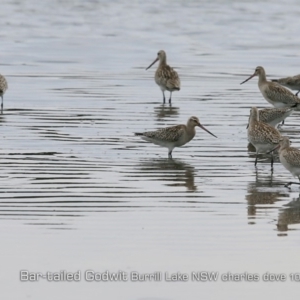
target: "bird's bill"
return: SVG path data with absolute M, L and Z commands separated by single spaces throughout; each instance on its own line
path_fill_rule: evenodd
M 147 70 L 159 60 L 159 58 L 157 58 L 145 69 Z
M 279 148 L 280 148 L 281 145 L 280 144 L 278 145 L 274 148 L 266 153 L 266 154 L 270 154 L 271 153 Z
M 255 76 L 256 76 L 256 73 L 255 73 L 252 75 L 247 79 L 240 83 L 241 84 L 243 84 L 251 79 Z
M 199 122 L 198 126 L 203 129 L 203 130 L 207 132 L 213 136 L 217 138 L 217 137 L 208 130 L 201 124 Z

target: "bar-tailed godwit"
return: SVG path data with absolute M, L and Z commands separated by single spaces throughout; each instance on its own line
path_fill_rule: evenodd
M 277 79 L 272 80 L 273 82 L 277 82 L 282 85 L 292 90 L 296 90 L 298 91 L 295 95 L 297 96 L 300 91 L 300 73 L 299 75 Z
M 297 184 L 300 185 L 300 154 L 300 150 L 296 148 L 290 147 L 290 142 L 288 137 L 283 137 L 283 138 L 279 145 L 274 149 L 279 148 L 279 157 L 280 161 L 285 168 L 290 172 L 291 172 L 294 177 L 298 177 L 299 181 L 299 182 L 290 182 L 285 185 L 287 187 L 293 184 Z
M 250 111 L 249 123 L 248 130 L 248 141 L 255 147 L 256 151 L 256 155 L 255 166 L 257 165 L 258 155 L 260 153 L 266 153 L 274 149 L 279 143 L 282 139 L 282 137 L 278 130 L 267 124 L 259 121 L 259 113 L 257 107 L 253 107 Z M 272 151 L 271 166 L 271 170 L 273 170 L 273 153 Z
M 289 107 L 294 106 L 300 103 L 300 99 L 289 90 L 285 88 L 279 84 L 275 82 L 271 82 L 266 80 L 266 74 L 264 68 L 259 65 L 255 70 L 254 74 L 247 79 L 240 84 L 242 84 L 246 82 L 255 76 L 259 76 L 258 82 L 258 86 L 264 98 L 275 107 L 279 108 L 282 107 Z M 300 110 L 300 106 L 294 109 L 296 110 Z
M 197 117 L 193 116 L 189 118 L 189 119 L 186 125 L 180 125 L 159 129 L 155 131 L 151 131 L 142 133 L 135 133 L 136 136 L 141 136 L 145 141 L 151 142 L 160 146 L 168 148 L 168 157 L 172 159 L 172 152 L 175 147 L 180 147 L 184 145 L 193 139 L 196 133 L 195 128 L 197 126 L 201 128 L 207 132 L 215 137 L 217 137 L 209 131 L 202 125 Z
M 7 82 L 5 78 L 5 77 L 0 74 L 0 89 L 1 105 L 1 114 L 3 114 L 3 96 L 5 93 L 8 87 Z
M 268 108 L 259 110 L 259 121 L 266 123 L 270 125 L 275 128 L 277 128 L 277 125 L 282 122 L 283 122 L 284 125 L 284 120 L 289 116 L 291 115 L 294 110 L 294 108 L 286 107 L 282 107 L 284 108 Z
M 172 92 L 175 91 L 179 91 L 180 89 L 180 80 L 178 75 L 176 71 L 168 65 L 167 64 L 167 60 L 165 51 L 161 50 L 157 53 L 157 57 L 153 62 L 146 70 L 147 70 L 154 64 L 158 61 L 159 61 L 159 65 L 155 73 L 155 81 L 156 83 L 160 88 L 163 94 L 163 103 L 165 103 L 165 90 L 169 91 L 170 93 L 169 103 L 171 104 L 171 100 Z

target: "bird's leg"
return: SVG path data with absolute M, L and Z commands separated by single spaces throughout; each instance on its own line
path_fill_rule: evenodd
M 258 159 L 258 152 L 256 152 L 255 166 L 256 167 Z
M 165 97 L 165 94 L 163 90 L 162 92 L 163 94 L 163 104 L 165 104 L 165 99 L 166 101 Z
M 271 157 L 271 172 L 273 172 L 273 165 L 274 161 L 273 152 L 272 150 Z
M 284 125 L 284 119 L 281 124 L 282 125 Z
M 1 114 L 3 114 L 3 95 L 1 95 Z
M 289 187 L 290 185 L 295 184 L 300 185 L 300 175 L 298 176 L 299 182 L 290 182 L 284 185 L 285 187 Z
M 283 186 L 288 187 L 291 185 L 294 184 L 300 185 L 300 182 L 289 182 Z
M 298 96 L 298 95 L 300 91 L 300 90 L 294 95 Z
M 171 100 L 172 92 L 170 92 L 169 104 L 171 104 Z
M 169 150 L 168 154 L 168 158 L 171 159 L 172 159 L 172 150 Z

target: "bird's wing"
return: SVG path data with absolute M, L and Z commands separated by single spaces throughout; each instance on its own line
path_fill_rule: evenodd
M 263 143 L 267 142 L 273 144 L 278 144 L 282 139 L 282 137 L 278 130 L 277 130 L 269 125 L 262 122 L 258 122 L 258 124 L 254 125 L 254 132 L 256 132 L 254 135 L 254 139 L 256 143 Z
M 277 102 L 281 102 L 289 105 L 297 103 L 300 103 L 300 99 L 296 96 L 290 91 L 279 84 L 274 82 L 270 82 L 267 89 L 266 88 L 265 92 L 268 98 L 272 99 L 272 101 Z
M 277 82 L 281 83 L 281 82 L 286 84 L 289 85 L 300 85 L 300 75 L 295 75 L 297 76 L 290 77 L 279 79 L 279 81 Z
M 299 149 L 290 147 L 283 153 L 283 156 L 287 162 L 293 164 L 293 166 L 298 167 L 300 167 L 300 151 Z
M 7 89 L 8 87 L 7 82 L 5 78 L 5 77 L 0 74 L 0 89 L 3 94 Z
M 278 118 L 286 116 L 287 114 L 293 110 L 293 108 L 285 107 L 283 108 L 264 109 L 263 109 L 259 111 L 259 121 L 265 122 L 269 122 Z
M 174 90 L 172 89 L 176 89 L 180 90 L 180 80 L 177 72 L 172 68 L 168 65 L 166 65 L 166 66 L 160 69 L 159 72 L 158 76 L 160 79 L 161 83 L 167 87 L 167 89 Z
M 174 126 L 160 129 L 155 131 L 146 132 L 145 131 L 144 136 L 151 139 L 169 142 L 175 142 L 179 140 L 184 133 L 184 125 L 176 125 L 178 126 Z

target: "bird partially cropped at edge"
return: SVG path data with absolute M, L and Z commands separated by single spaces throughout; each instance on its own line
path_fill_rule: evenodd
M 0 89 L 1 105 L 1 114 L 3 114 L 3 96 L 8 88 L 8 85 L 6 80 L 4 76 L 0 74 Z
M 252 107 L 250 111 L 249 123 L 247 135 L 248 135 L 248 141 L 255 147 L 256 151 L 256 155 L 255 166 L 257 165 L 258 155 L 260 153 L 268 153 L 268 151 L 272 151 L 271 164 L 271 169 L 273 172 L 273 162 L 274 162 L 272 150 L 279 144 L 282 139 L 282 137 L 279 131 L 273 127 L 263 122 L 259 121 L 259 113 L 257 107 Z
M 141 136 L 145 140 L 160 146 L 168 148 L 168 157 L 172 159 L 172 152 L 175 147 L 180 147 L 184 145 L 193 139 L 196 133 L 195 127 L 197 126 L 201 128 L 213 136 L 217 138 L 216 136 L 209 131 L 202 125 L 197 117 L 193 116 L 188 119 L 186 126 L 183 124 L 160 129 L 153 131 L 146 132 L 142 133 L 135 133 L 136 136 Z
M 279 159 L 282 164 L 294 177 L 298 177 L 299 181 L 299 182 L 288 182 L 285 186 L 285 187 L 289 187 L 290 185 L 295 184 L 300 185 L 300 151 L 299 149 L 292 147 L 290 147 L 290 142 L 288 137 L 283 137 L 282 141 L 280 143 L 277 147 L 272 150 L 274 150 L 278 148 L 279 155 Z
M 284 86 L 292 90 L 297 90 L 296 97 L 299 94 L 300 90 L 300 74 L 298 75 L 292 76 L 283 78 L 275 79 L 271 81 L 276 82 L 283 86 Z
M 285 88 L 279 84 L 275 82 L 271 82 L 266 80 L 266 74 L 264 68 L 259 66 L 255 69 L 255 73 L 241 83 L 243 84 L 255 76 L 259 76 L 258 82 L 258 86 L 263 96 L 269 103 L 278 108 L 283 107 L 291 107 L 297 104 L 300 104 L 300 99 L 289 90 Z M 300 110 L 300 106 L 294 110 Z
M 159 65 L 155 73 L 155 81 L 156 83 L 160 88 L 163 94 L 163 103 L 165 103 L 165 90 L 169 91 L 170 93 L 169 103 L 171 104 L 172 99 L 171 99 L 173 90 L 174 91 L 179 91 L 180 89 L 180 79 L 176 71 L 167 64 L 167 59 L 166 54 L 164 50 L 160 50 L 157 54 L 157 58 L 145 69 L 147 70 L 158 61 L 159 61 Z

